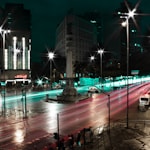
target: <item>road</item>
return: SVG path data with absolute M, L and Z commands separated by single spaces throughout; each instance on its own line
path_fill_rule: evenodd
M 13 98 L 18 102 L 14 104 L 11 102 L 13 97 L 7 99 L 6 105 L 7 103 L 10 107 L 6 110 L 10 112 L 4 116 L 0 116 L 0 148 L 5 150 L 14 149 L 18 149 L 18 147 L 33 141 L 38 138 L 57 132 L 58 128 L 58 122 L 59 124 L 59 131 L 61 135 L 65 135 L 76 132 L 84 128 L 98 126 L 102 126 L 108 123 L 108 115 L 112 121 L 119 119 L 126 119 L 126 97 L 127 92 L 126 88 L 122 88 L 108 93 L 95 94 L 85 100 L 80 101 L 75 103 L 68 103 L 70 104 L 53 102 L 50 103 L 43 100 L 44 96 L 41 96 L 40 92 L 38 93 L 33 93 L 27 95 L 28 102 L 27 105 L 27 118 L 23 118 L 22 105 L 20 101 L 22 95 L 17 95 Z M 129 119 L 143 119 L 143 115 L 137 111 L 137 101 L 139 96 L 150 89 L 150 85 L 146 83 L 142 83 L 144 84 L 139 84 L 135 86 L 130 85 L 129 94 Z M 108 94 L 110 95 L 110 105 L 108 105 Z M 108 112 L 108 108 L 110 108 L 110 114 Z

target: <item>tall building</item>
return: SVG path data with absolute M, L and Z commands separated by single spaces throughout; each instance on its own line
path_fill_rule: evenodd
M 59 25 L 56 30 L 56 40 L 55 49 L 62 57 L 66 57 L 68 51 L 72 51 L 72 63 L 74 67 L 75 62 L 80 62 L 78 63 L 87 62 L 88 60 L 88 58 L 90 54 L 90 51 L 93 46 L 93 45 L 97 44 L 97 31 L 95 25 L 94 26 L 91 22 L 84 19 L 78 16 L 72 14 L 68 14 L 64 19 Z
M 83 18 L 89 21 L 93 24 L 95 25 L 97 32 L 97 42 L 99 43 L 96 43 L 100 46 L 104 46 L 104 37 L 103 33 L 104 35 L 103 31 L 104 33 L 103 29 L 104 31 L 103 18 L 100 12 L 96 11 L 89 11 L 91 12 L 87 12 L 81 16 Z
M 1 34 L 0 41 L 1 39 L 0 51 L 1 55 L 0 56 L 0 68 L 1 66 L 0 79 L 1 81 L 12 82 L 21 82 L 30 81 L 30 76 L 31 72 L 30 67 L 30 63 L 31 43 L 31 15 L 29 10 L 24 9 L 24 8 L 23 4 L 19 4 L 9 3 L 7 4 L 6 4 L 1 17 L 0 20 L 1 26 Z

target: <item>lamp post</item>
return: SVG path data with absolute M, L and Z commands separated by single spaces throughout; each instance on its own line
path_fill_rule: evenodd
M 58 150 L 60 150 L 60 141 L 59 137 L 60 139 L 59 135 L 60 137 L 59 128 L 59 112 L 57 115 L 57 129 L 58 135 L 57 139 L 58 145 Z
M 50 86 L 52 89 L 52 61 L 54 57 L 54 53 L 53 52 L 49 52 L 48 55 L 48 57 L 50 61 Z
M 127 125 L 126 123 L 127 129 L 129 125 L 128 126 L 129 122 L 128 124 L 129 116 L 129 78 L 128 80 L 129 76 L 129 20 L 132 16 L 133 19 L 134 13 L 136 10 L 137 9 L 132 9 L 134 10 L 127 12 L 129 13 L 122 13 L 123 16 L 120 16 L 120 18 L 125 18 L 126 19 L 125 22 L 122 23 L 122 26 L 126 26 L 126 33 L 127 39 L 126 37 L 127 46 L 126 44 L 127 48 L 127 80 L 126 78 L 127 83 L 126 88 L 127 86 L 127 107 L 126 114 L 127 112 L 126 116 L 127 122 L 126 121 Z
M 92 65 L 89 66 L 91 66 L 90 69 L 90 77 L 92 75 L 93 76 L 94 75 L 95 77 L 95 72 L 92 71 L 92 67 L 93 69 Z M 90 59 L 91 64 L 92 64 L 92 63 L 95 59 L 95 57 L 93 56 L 91 56 Z
M 0 27 L 0 33 L 2 36 L 2 41 L 3 45 L 2 43 L 3 57 L 3 67 L 4 79 L 5 81 L 5 67 L 6 69 L 5 62 L 5 35 L 8 33 L 10 33 L 10 30 L 5 30 L 1 28 L 3 27 Z M 4 100 L 3 98 L 4 102 L 3 104 L 4 112 L 4 116 L 5 114 L 6 109 L 5 96 L 5 85 L 6 87 L 5 82 L 4 80 L 4 92 L 3 90 L 4 96 Z
M 27 118 L 27 102 L 26 93 L 26 89 L 24 85 L 23 84 L 22 93 L 22 104 L 23 108 L 22 106 L 23 110 L 23 114 L 24 114 L 23 118 Z M 23 103 L 24 103 L 24 104 L 23 105 Z
M 105 92 L 101 90 L 102 93 L 106 95 L 107 95 L 108 99 L 108 132 L 110 135 L 110 94 L 106 93 Z
M 100 74 L 101 78 L 100 83 L 101 81 L 100 85 L 101 83 L 101 89 L 102 87 L 102 55 L 104 51 L 103 49 L 99 49 L 98 52 L 98 53 L 100 56 Z
M 129 86 L 128 82 L 129 70 L 129 20 L 127 17 L 126 21 L 127 25 L 126 25 L 127 39 L 127 129 L 128 127 L 128 122 L 129 118 L 128 120 L 129 116 Z
M 109 110 L 108 108 L 109 120 L 109 135 L 110 133 L 110 96 L 111 95 L 107 94 L 108 98 L 108 106 Z

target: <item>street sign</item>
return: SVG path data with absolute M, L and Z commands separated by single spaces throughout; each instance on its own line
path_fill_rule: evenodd
M 139 70 L 131 70 L 131 74 L 134 75 L 138 75 L 139 74 Z

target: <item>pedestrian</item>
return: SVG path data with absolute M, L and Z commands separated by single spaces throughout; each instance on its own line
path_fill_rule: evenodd
M 65 150 L 65 146 L 64 142 L 65 142 L 64 138 L 60 140 L 60 146 L 61 150 Z
M 81 135 L 80 130 L 77 135 L 77 141 L 76 139 L 77 146 L 81 146 L 80 139 L 81 141 Z
M 48 147 L 46 146 L 44 146 L 43 150 L 48 150 Z
M 36 143 L 35 145 L 34 143 L 34 150 L 38 150 L 37 147 Z
M 52 146 L 52 143 L 49 143 L 48 148 L 48 150 L 54 150 Z
M 93 142 L 93 132 L 91 128 L 90 129 L 90 142 Z
M 49 147 L 49 150 L 56 150 L 57 145 L 56 145 L 55 141 L 54 143 L 51 143 Z
M 71 148 L 71 137 L 72 139 L 71 135 L 68 135 L 68 144 L 70 150 Z
M 74 136 L 75 135 L 71 134 L 71 140 L 70 142 L 72 149 L 74 145 Z

